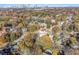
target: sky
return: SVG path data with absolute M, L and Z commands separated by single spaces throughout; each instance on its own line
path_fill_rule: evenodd
M 19 6 L 19 7 L 23 5 L 29 6 L 32 7 L 36 7 L 34 6 L 40 7 L 44 7 L 48 6 L 49 7 L 79 7 L 79 4 L 0 4 L 0 7 L 12 7 Z

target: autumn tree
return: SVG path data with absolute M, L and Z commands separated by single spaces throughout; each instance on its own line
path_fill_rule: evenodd
M 37 44 L 43 47 L 44 50 L 52 47 L 52 42 L 49 36 L 47 35 L 43 35 L 45 36 L 39 37 L 39 39 L 37 39 L 36 44 Z

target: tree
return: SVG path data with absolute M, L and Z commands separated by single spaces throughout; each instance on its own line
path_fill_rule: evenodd
M 3 38 L 5 37 L 0 37 L 0 47 L 4 47 L 2 46 L 6 43 L 6 39 Z
M 8 21 L 12 18 L 10 16 L 6 16 L 2 19 L 5 21 Z
M 42 46 L 44 50 L 52 47 L 52 42 L 49 36 L 47 35 L 43 35 L 45 36 L 39 37 L 40 38 L 36 40 L 36 44 Z
M 31 32 L 33 32 L 39 29 L 39 25 L 37 24 L 31 24 L 33 25 L 29 25 L 28 30 Z
M 27 33 L 23 33 L 25 34 L 24 39 L 25 45 L 28 47 L 32 47 L 33 45 L 32 37 L 31 36 L 30 32 L 25 32 Z
M 74 45 L 78 43 L 75 37 L 71 37 L 71 43 Z
M 52 27 L 52 32 L 54 32 L 54 34 L 55 34 L 61 31 L 61 27 L 60 29 L 59 25 L 57 26 L 58 25 L 54 25 L 53 29 Z

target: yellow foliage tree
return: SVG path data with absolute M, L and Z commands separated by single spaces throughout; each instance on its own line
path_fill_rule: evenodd
M 28 30 L 31 32 L 33 32 L 39 29 L 39 25 L 37 24 L 33 24 L 29 26 Z
M 56 26 L 52 28 L 52 32 L 54 32 L 54 34 L 55 34 L 61 31 L 61 28 L 58 26 Z
M 33 46 L 33 44 L 30 32 L 25 32 L 27 33 L 23 33 L 25 34 L 24 39 L 24 43 L 25 41 L 26 46 L 31 47 Z
M 44 48 L 43 49 L 51 48 L 52 44 L 52 42 L 49 36 L 47 35 L 45 35 L 41 37 L 36 41 L 36 44 L 40 45 Z
M 77 44 L 77 41 L 75 37 L 71 37 L 71 41 L 73 45 Z
M 53 55 L 58 55 L 59 51 L 59 49 L 53 49 L 52 54 Z
M 0 37 L 0 46 L 1 48 L 4 44 L 5 42 L 6 44 L 6 40 L 2 37 Z
M 2 19 L 5 21 L 8 21 L 12 18 L 10 16 L 6 16 Z
M 79 22 L 75 22 L 75 26 L 78 32 L 79 32 Z

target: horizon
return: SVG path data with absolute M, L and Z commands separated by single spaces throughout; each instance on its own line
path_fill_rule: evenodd
M 11 7 L 24 7 L 22 6 L 31 7 L 79 7 L 79 4 L 0 4 L 0 8 L 4 8 Z

